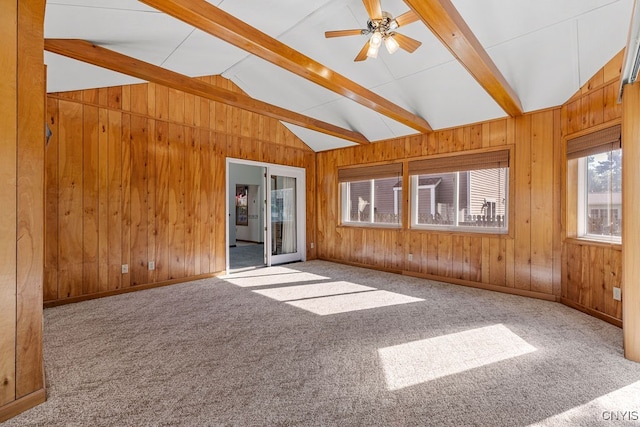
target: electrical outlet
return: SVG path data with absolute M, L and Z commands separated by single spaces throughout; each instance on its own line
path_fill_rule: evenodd
M 122 264 L 121 269 L 122 274 L 128 274 L 129 272 L 128 264 Z
M 613 290 L 613 299 L 619 301 L 621 301 L 621 288 L 617 287 L 614 287 Z
M 148 270 L 155 270 L 155 262 L 153 261 L 149 261 L 148 264 Z
M 314 242 L 311 242 L 310 244 L 310 248 L 313 249 L 314 247 Z
M 408 261 L 412 261 L 413 259 L 413 255 L 414 254 L 410 253 L 408 255 Z

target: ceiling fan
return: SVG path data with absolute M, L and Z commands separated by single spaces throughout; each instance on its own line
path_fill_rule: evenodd
M 416 21 L 420 18 L 414 11 L 410 10 L 394 18 L 388 12 L 382 11 L 381 7 L 380 0 L 362 0 L 368 14 L 367 28 L 363 29 L 338 30 L 325 32 L 325 37 L 328 38 L 357 35 L 372 35 L 355 58 L 354 61 L 362 61 L 367 59 L 367 57 L 377 58 L 379 49 L 383 42 L 389 53 L 392 54 L 401 48 L 410 53 L 414 52 L 421 44 L 421 42 L 407 36 L 395 32 L 396 29 Z

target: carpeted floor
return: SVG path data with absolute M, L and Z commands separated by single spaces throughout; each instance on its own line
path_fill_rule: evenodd
M 241 272 L 226 279 L 209 279 L 54 308 L 45 310 L 45 359 L 49 401 L 3 424 L 8 426 L 125 426 L 129 425 L 246 426 L 543 426 L 640 425 L 640 365 L 623 359 L 621 329 L 559 304 L 317 261 Z

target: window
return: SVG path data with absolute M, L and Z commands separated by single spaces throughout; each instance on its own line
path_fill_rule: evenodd
M 569 181 L 568 191 L 575 192 L 573 200 L 576 205 L 571 211 L 575 212 L 576 220 L 575 236 L 582 238 L 621 242 L 621 214 L 622 210 L 621 179 L 621 161 L 622 155 L 620 126 L 618 125 L 580 137 L 568 140 L 567 145 L 568 170 L 570 176 L 572 169 L 577 176 L 573 184 Z
M 409 163 L 409 170 L 411 185 L 411 226 L 415 228 L 446 229 L 465 230 L 477 232 L 508 233 L 508 196 L 509 150 L 477 153 L 440 158 L 418 160 Z
M 399 226 L 401 222 L 402 192 L 402 164 L 385 165 L 353 168 L 339 170 L 338 175 L 341 187 L 342 209 L 342 220 L 343 224 L 365 225 L 369 224 Z

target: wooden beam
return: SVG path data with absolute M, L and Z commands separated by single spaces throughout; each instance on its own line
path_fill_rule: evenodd
M 339 74 L 310 58 L 203 0 L 139 0 L 144 3 L 218 38 L 332 91 L 348 98 L 362 105 L 423 133 L 427 133 L 433 131 L 426 120 L 410 112 Z
M 418 15 L 424 23 L 439 39 L 507 114 L 511 116 L 517 116 L 523 113 L 521 103 L 517 95 L 506 80 L 479 41 L 463 19 L 450 0 L 403 0 Z
M 276 119 L 336 137 L 361 144 L 370 143 L 362 134 L 263 102 L 247 96 L 194 79 L 189 77 L 104 48 L 83 40 L 73 39 L 45 39 L 45 50 L 98 66 L 162 85 L 188 93 Z

